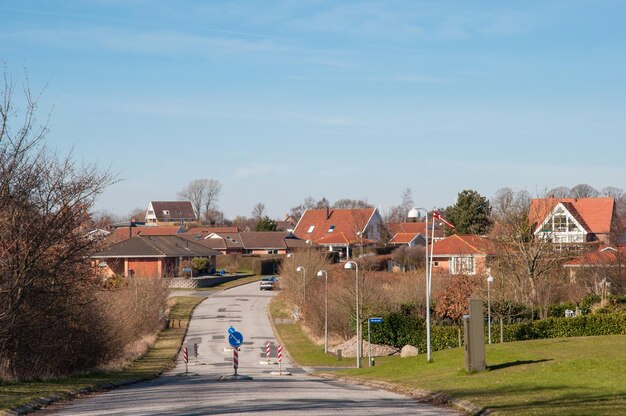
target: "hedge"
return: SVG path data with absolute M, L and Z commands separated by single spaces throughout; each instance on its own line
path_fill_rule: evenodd
M 621 312 L 603 314 L 585 315 L 572 318 L 550 318 L 530 322 L 504 325 L 503 333 L 505 342 L 539 339 L 587 336 L 612 335 L 621 335 L 626 334 L 626 313 Z M 383 315 L 383 323 L 371 326 L 371 338 L 373 343 L 389 345 L 400 348 L 407 344 L 415 346 L 421 351 L 426 351 L 426 332 L 424 319 L 397 313 Z M 454 326 L 447 326 L 431 325 L 431 350 L 439 350 L 458 347 L 458 328 Z M 492 342 L 500 342 L 500 329 L 499 324 L 492 324 Z M 485 325 L 485 342 L 488 338 L 488 329 Z

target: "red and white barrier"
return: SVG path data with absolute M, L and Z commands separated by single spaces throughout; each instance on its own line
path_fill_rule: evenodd
M 270 360 L 270 343 L 268 340 L 266 343 L 266 356 L 269 364 Z
M 279 344 L 278 347 L 278 354 L 277 359 L 278 357 L 278 362 L 281 363 L 282 361 L 282 345 Z

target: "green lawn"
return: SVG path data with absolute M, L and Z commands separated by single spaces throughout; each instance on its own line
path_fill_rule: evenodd
M 607 415 L 626 414 L 626 335 L 542 340 L 491 345 L 487 347 L 488 372 L 468 374 L 463 369 L 463 350 L 458 348 L 433 353 L 434 362 L 428 365 L 423 354 L 414 358 L 384 357 L 378 358 L 376 367 L 357 370 L 343 370 L 338 373 L 348 376 L 391 382 L 412 388 L 446 393 L 451 396 L 467 400 L 479 406 L 487 407 L 499 415 Z
M 170 319 L 181 320 L 181 327 L 169 328 L 160 332 L 157 342 L 143 357 L 135 361 L 127 368 L 122 371 L 111 373 L 94 373 L 79 377 L 64 377 L 49 381 L 36 381 L 7 384 L 0 384 L 0 412 L 23 405 L 32 400 L 41 397 L 46 397 L 56 394 L 67 394 L 77 389 L 93 386 L 100 384 L 128 380 L 146 379 L 153 377 L 157 374 L 170 368 L 181 344 L 192 309 L 204 298 L 196 297 L 174 297 L 175 302 L 170 314 Z
M 481 373 L 467 374 L 464 369 L 464 350 L 457 348 L 433 353 L 433 363 L 427 363 L 424 353 L 414 358 L 386 357 L 377 357 L 375 368 L 333 370 L 334 375 L 365 380 L 383 381 L 397 385 L 400 390 L 414 389 L 445 393 L 449 396 L 469 401 L 480 407 L 488 408 L 496 415 L 626 415 L 626 335 L 540 340 L 490 345 L 486 347 L 488 371 Z M 276 326 L 279 335 L 290 354 L 299 364 L 309 366 L 321 366 L 354 364 L 354 360 L 337 363 L 336 358 L 324 356 L 322 347 L 314 345 L 295 324 Z M 278 302 L 272 302 L 269 313 L 281 318 L 282 305 Z M 361 362 L 367 367 L 367 358 Z

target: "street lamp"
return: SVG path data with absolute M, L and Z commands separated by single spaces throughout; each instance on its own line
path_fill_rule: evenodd
M 349 261 L 344 264 L 344 269 L 350 270 L 354 267 L 356 271 L 356 326 L 357 358 L 357 362 L 356 367 L 361 369 L 361 343 L 360 330 L 359 307 L 359 277 L 358 264 L 353 261 Z
M 306 271 L 305 267 L 301 266 L 296 267 L 296 272 L 301 273 L 303 273 L 303 302 L 302 307 L 303 321 L 305 316 L 306 296 Z
M 488 298 L 488 344 L 491 344 L 491 315 L 490 294 L 490 284 L 494 281 L 494 277 L 488 272 L 489 273 L 487 278 Z
M 326 355 L 328 351 L 328 275 L 325 270 L 321 270 L 317 272 L 317 277 L 325 277 L 325 324 L 324 347 L 324 351 Z
M 431 287 L 432 265 L 432 248 L 431 246 L 430 261 L 429 263 L 429 255 L 428 250 L 429 246 L 428 229 L 428 211 L 424 208 L 413 207 L 408 213 L 409 218 L 419 218 L 419 210 L 423 210 L 425 213 L 425 254 L 426 274 L 425 278 L 426 282 L 426 319 L 427 341 L 427 361 L 431 362 L 431 339 L 430 332 L 431 334 L 430 321 L 430 309 Z M 432 224 L 434 225 L 434 219 Z M 433 234 L 434 232 L 434 227 L 433 228 Z

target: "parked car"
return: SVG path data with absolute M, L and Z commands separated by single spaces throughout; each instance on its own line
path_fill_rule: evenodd
M 278 278 L 274 276 L 267 276 L 262 278 L 260 282 L 260 290 L 273 290 L 278 288 Z

